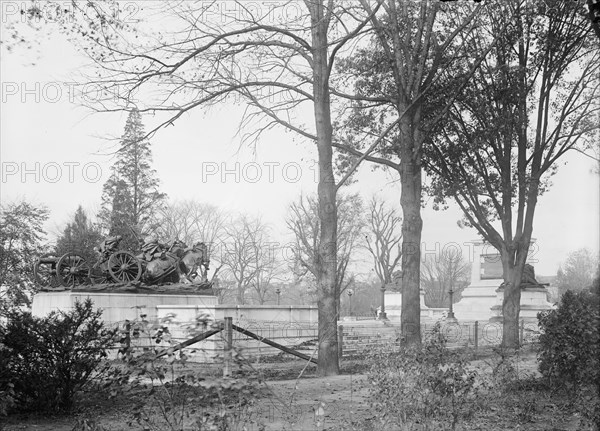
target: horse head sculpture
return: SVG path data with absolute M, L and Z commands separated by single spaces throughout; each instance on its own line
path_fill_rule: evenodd
M 200 275 L 202 282 L 207 282 L 207 272 L 209 269 L 210 258 L 209 260 L 208 248 L 206 244 L 202 242 L 198 242 L 189 249 L 187 249 L 180 262 L 180 270 L 188 281 L 193 282 L 194 278 Z

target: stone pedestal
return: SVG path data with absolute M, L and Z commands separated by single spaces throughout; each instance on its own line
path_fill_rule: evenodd
M 501 256 L 488 244 L 481 241 L 474 241 L 472 266 L 471 283 L 462 293 L 461 300 L 454 305 L 454 315 L 460 321 L 487 321 L 498 322 L 502 320 L 502 304 L 504 293 L 500 286 L 503 282 Z M 547 289 L 542 286 L 522 289 L 520 317 L 528 321 L 537 322 L 537 312 L 554 308 L 547 300 Z
M 520 320 L 523 320 L 527 323 L 537 323 L 537 314 L 542 311 L 553 309 L 554 307 L 547 299 L 547 289 L 542 286 L 538 287 L 528 287 L 521 290 Z M 497 289 L 496 304 L 491 308 L 492 316 L 489 322 L 502 322 L 502 306 L 504 295 L 504 288 L 502 287 Z
M 454 304 L 454 314 L 457 319 L 461 321 L 481 321 L 488 320 L 491 316 L 491 309 L 496 303 L 497 297 L 496 290 L 503 280 L 487 280 L 472 284 L 463 290 L 461 299 L 458 303 Z
M 212 295 L 205 295 L 194 293 L 143 293 L 74 291 L 68 290 L 57 292 L 42 292 L 34 295 L 32 306 L 32 315 L 41 317 L 55 310 L 68 311 L 73 309 L 76 301 L 83 302 L 88 298 L 93 301 L 94 308 L 99 308 L 103 309 L 102 320 L 108 323 L 116 323 L 139 318 L 140 314 L 145 314 L 148 321 L 158 318 L 158 306 L 171 305 L 212 306 L 217 305 L 217 297 Z
M 471 284 L 463 290 L 461 296 L 461 300 L 453 306 L 455 317 L 460 321 L 487 321 L 491 316 L 491 309 L 496 303 L 497 296 L 496 290 L 503 281 L 500 257 L 496 251 L 487 244 L 481 241 L 473 241 L 473 249 L 471 272 Z
M 385 309 L 388 320 L 401 320 L 402 300 L 402 296 L 401 292 L 391 292 L 385 291 Z M 420 299 L 421 317 L 424 318 L 429 316 L 429 308 L 425 304 L 425 292 L 421 288 L 420 293 Z

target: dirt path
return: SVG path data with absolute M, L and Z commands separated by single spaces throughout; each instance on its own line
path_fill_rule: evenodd
M 258 424 L 264 425 L 266 430 L 313 430 L 338 429 L 341 420 L 367 414 L 366 401 L 367 392 L 365 375 L 341 375 L 324 378 L 308 378 L 266 382 L 262 385 L 260 398 L 249 412 L 240 413 L 239 424 L 241 430 L 244 424 L 249 431 L 259 429 Z M 0 431 L 71 431 L 79 418 L 90 417 L 98 424 L 102 425 L 105 429 L 117 431 L 143 428 L 126 424 L 131 419 L 124 411 L 112 409 L 67 417 L 11 416 L 4 425 L 0 421 Z
M 338 429 L 341 422 L 368 415 L 368 391 L 365 375 L 342 375 L 323 378 L 316 378 L 268 382 L 265 386 L 265 397 L 260 400 L 257 421 L 265 425 L 267 430 L 295 430 Z

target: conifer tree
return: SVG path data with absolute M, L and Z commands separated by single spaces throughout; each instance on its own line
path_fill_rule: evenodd
M 166 195 L 159 191 L 159 182 L 156 171 L 151 167 L 152 157 L 150 143 L 146 138 L 141 116 L 138 110 L 134 109 L 129 114 L 117 154 L 117 159 L 111 169 L 111 176 L 104 185 L 102 199 L 102 210 L 99 217 L 108 234 L 112 236 L 120 235 L 124 238 L 120 247 L 133 250 L 138 249 L 140 240 L 154 230 L 152 223 L 153 216 L 165 201 Z
M 90 263 L 95 261 L 95 256 L 94 247 L 99 245 L 102 240 L 102 235 L 98 226 L 92 223 L 80 204 L 74 215 L 72 222 L 68 223 L 63 231 L 62 235 L 58 238 L 56 248 L 56 254 L 59 256 L 68 253 L 76 253 L 84 258 Z

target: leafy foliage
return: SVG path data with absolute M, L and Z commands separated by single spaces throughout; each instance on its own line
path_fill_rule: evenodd
M 39 52 L 41 41 L 51 38 L 58 32 L 65 34 L 71 38 L 78 37 L 89 44 L 93 42 L 98 43 L 114 36 L 103 31 L 106 26 L 122 31 L 129 26 L 124 23 L 136 12 L 138 7 L 129 5 L 124 5 L 116 0 L 102 0 L 92 3 L 66 2 L 60 4 L 49 0 L 39 1 L 30 0 L 21 2 L 17 6 L 19 10 L 4 15 L 6 36 L 0 41 L 0 45 L 9 53 L 35 49 Z
M 502 257 L 505 286 L 502 309 L 503 319 L 503 345 L 518 347 L 519 288 L 533 232 L 534 214 L 538 199 L 551 185 L 550 180 L 557 169 L 559 159 L 573 149 L 585 150 L 593 145 L 598 127 L 598 94 L 597 75 L 600 66 L 597 43 L 590 40 L 590 30 L 585 20 L 582 3 L 558 0 L 535 3 L 512 0 L 484 8 L 478 20 L 489 37 L 475 37 L 470 48 L 476 52 L 488 52 L 464 92 L 458 95 L 449 112 L 450 121 L 439 124 L 440 130 L 429 135 L 429 142 L 424 148 L 427 174 L 430 179 L 427 192 L 434 197 L 434 208 L 445 205 L 447 199 L 452 199 L 462 208 L 464 219 L 458 224 L 474 227 L 482 237 L 499 251 Z M 457 65 L 458 69 L 470 67 L 468 61 Z
M 30 296 L 34 293 L 33 272 L 33 263 L 35 256 L 43 253 L 42 239 L 46 235 L 42 225 L 47 219 L 49 214 L 48 210 L 41 206 L 36 206 L 24 201 L 0 206 L 0 316 L 4 315 L 11 310 L 20 306 L 30 304 Z
M 0 342 L 0 417 L 5 416 L 16 406 L 14 384 L 10 382 L 9 355 L 9 350 Z
M 549 396 L 549 390 L 540 379 L 526 373 L 519 369 L 520 352 L 510 349 L 505 349 L 501 347 L 493 349 L 494 353 L 491 359 L 491 366 L 490 391 L 487 402 L 496 405 L 512 415 L 514 421 L 520 425 L 532 422 L 535 414 L 539 412 L 544 402 L 543 398 Z
M 3 371 L 0 375 L 0 391 L 9 392 L 18 410 L 56 410 L 67 411 L 72 407 L 74 394 L 88 382 L 102 359 L 106 357 L 106 349 L 112 346 L 114 331 L 106 329 L 100 318 L 102 310 L 94 311 L 92 301 L 88 299 L 84 303 L 76 302 L 74 310 L 67 312 L 54 311 L 46 317 L 40 318 L 32 316 L 30 312 L 12 312 L 8 317 L 8 324 L 0 326 L 0 348 L 2 352 Z
M 167 430 L 178 431 L 184 429 L 207 430 L 218 430 L 245 429 L 244 425 L 257 425 L 250 408 L 256 396 L 256 379 L 243 373 L 230 377 L 213 377 L 200 375 L 186 367 L 188 356 L 181 351 L 175 353 L 173 348 L 177 343 L 170 335 L 168 324 L 173 315 L 154 322 L 146 320 L 146 315 L 142 314 L 139 319 L 126 323 L 119 331 L 123 364 L 117 364 L 109 370 L 106 386 L 112 396 L 141 390 L 144 395 L 133 408 L 130 424 L 136 423 L 143 426 L 145 430 Z M 205 330 L 210 326 L 206 316 L 201 316 L 192 331 Z M 237 369 L 242 369 L 246 361 L 239 353 L 234 351 L 232 357 Z M 156 354 L 170 348 L 164 359 L 158 358 Z
M 478 394 L 483 385 L 477 371 L 468 369 L 466 359 L 446 348 L 444 341 L 438 324 L 432 332 L 430 338 L 420 346 L 402 347 L 399 351 L 374 354 L 368 375 L 372 390 L 371 394 L 374 411 L 381 422 L 382 429 L 396 428 L 401 425 L 416 422 L 441 428 L 445 422 L 455 429 L 460 420 L 470 417 L 474 412 Z
M 597 289 L 590 291 L 585 290 L 577 293 L 570 290 L 565 292 L 557 309 L 537 314 L 542 333 L 539 340 L 540 349 L 538 355 L 540 372 L 552 383 L 559 387 L 568 389 L 573 403 L 583 418 L 595 423 L 596 429 L 600 428 L 600 365 L 599 361 L 600 347 L 600 296 Z
M 600 297 L 587 291 L 576 293 L 568 290 L 563 296 L 557 309 L 544 312 L 538 314 L 539 325 L 542 332 L 540 336 L 539 368 L 541 373 L 548 378 L 573 385 L 578 386 L 586 382 L 593 382 L 600 384 L 599 356 L 600 352 Z
M 102 199 L 102 210 L 99 216 L 111 236 L 120 235 L 124 238 L 120 246 L 133 250 L 137 250 L 139 246 L 140 235 L 152 232 L 155 228 L 152 224 L 153 217 L 167 196 L 158 190 L 159 181 L 156 175 L 156 171 L 151 168 L 152 158 L 150 144 L 145 138 L 145 133 L 140 112 L 134 109 L 129 114 L 121 141 L 121 146 L 117 153 L 117 159 L 111 169 L 111 176 L 104 185 Z
M 458 97 L 450 111 L 452 121 L 444 122 L 442 132 L 434 135 L 425 150 L 428 162 L 426 168 L 432 179 L 428 191 L 435 197 L 435 207 L 444 205 L 447 198 L 456 199 L 465 213 L 463 224 L 473 226 L 493 244 L 498 234 L 485 222 L 496 220 L 509 220 L 514 206 L 522 213 L 529 188 L 537 195 L 543 194 L 550 186 L 549 178 L 556 172 L 558 158 L 572 148 L 584 149 L 591 146 L 596 126 L 591 120 L 597 116 L 596 92 L 597 48 L 588 38 L 589 29 L 583 23 L 582 4 L 559 0 L 553 0 L 541 4 L 508 2 L 490 7 L 478 18 L 482 27 L 488 29 L 493 38 L 476 38 L 471 50 L 481 51 L 493 40 L 494 44 L 464 92 Z M 540 121 L 555 120 L 556 126 L 535 131 L 537 123 L 527 116 L 534 111 Z M 545 99 L 562 101 L 558 103 L 550 103 L 538 110 Z

